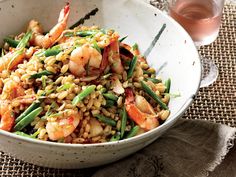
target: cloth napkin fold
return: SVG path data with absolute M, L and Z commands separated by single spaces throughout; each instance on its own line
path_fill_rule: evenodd
M 109 165 L 101 167 L 92 177 L 106 177 L 110 176 L 119 177 L 164 177 L 204 177 L 208 176 L 213 177 L 236 177 L 236 148 L 232 148 L 235 140 L 236 128 L 229 127 L 225 125 L 212 123 L 201 120 L 192 120 L 180 119 L 175 125 L 153 143 L 142 150 L 124 159 Z M 231 155 L 225 158 L 226 155 L 231 148 L 233 150 L 228 154 Z

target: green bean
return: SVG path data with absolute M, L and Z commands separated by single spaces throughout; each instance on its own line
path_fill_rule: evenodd
M 102 122 L 108 125 L 115 126 L 116 126 L 116 121 L 110 118 L 106 117 L 102 115 L 98 115 L 98 114 L 94 116 L 97 118 Z
M 124 41 L 128 36 L 126 36 L 120 39 L 119 40 L 120 43 Z
M 125 106 L 124 106 L 122 115 L 121 124 L 121 138 L 123 138 L 126 126 L 127 120 L 127 114 Z
M 19 115 L 21 116 L 19 116 L 15 119 L 15 123 L 18 123 L 20 121 L 27 115 L 34 110 L 39 107 L 41 103 L 41 99 L 39 100 L 37 100 L 32 103 L 24 112 Z
M 130 138 L 135 136 L 135 134 L 136 136 L 139 130 L 139 126 L 137 125 L 135 126 L 134 126 L 126 136 L 125 138 Z
M 47 76 L 50 75 L 55 74 L 47 70 L 43 70 L 43 71 L 37 73 L 30 76 L 30 79 L 33 79 L 40 78 L 45 75 Z
M 128 78 L 131 78 L 133 74 L 133 72 L 136 66 L 137 60 L 137 56 L 134 56 L 130 64 L 129 69 L 127 75 Z
M 162 81 L 158 79 L 154 78 L 147 78 L 144 80 L 148 81 L 148 80 L 154 83 L 155 84 L 163 82 Z
M 36 138 L 34 137 L 33 136 L 20 131 L 16 131 L 15 133 L 14 131 L 14 134 L 25 137 L 32 138 Z
M 170 78 L 166 80 L 165 82 L 166 90 L 165 88 L 165 93 L 169 93 L 170 92 L 171 80 Z
M 95 90 L 96 86 L 95 85 L 91 85 L 89 86 L 84 90 L 81 92 L 73 99 L 72 104 L 75 106 L 76 105 L 81 101 Z
M 8 43 L 10 46 L 16 48 L 19 43 L 20 42 L 9 37 L 6 37 L 2 40 L 4 40 L 4 42 Z
M 121 136 L 119 132 L 117 133 L 111 137 L 110 142 L 117 141 L 121 139 Z
M 110 99 L 106 100 L 106 104 L 105 107 L 108 108 L 114 106 L 116 102 L 112 100 L 108 100 Z
M 20 41 L 16 48 L 25 48 L 32 35 L 32 31 L 28 31 Z
M 38 108 L 31 112 L 20 120 L 14 127 L 14 131 L 19 131 L 21 130 L 31 123 L 43 110 L 43 108 L 42 107 L 38 107 Z
M 119 100 L 117 99 L 119 98 L 115 95 L 111 93 L 104 93 L 103 96 L 108 99 L 115 101 Z
M 152 97 L 163 109 L 168 110 L 168 108 L 166 104 L 153 92 L 151 88 L 150 89 L 148 85 L 147 85 L 142 81 L 141 82 L 142 88 L 143 88 L 145 92 L 146 90 L 146 93 Z
M 55 46 L 53 47 L 48 49 L 43 52 L 46 57 L 53 56 L 57 55 L 58 54 L 62 51 L 60 47 L 61 46 Z

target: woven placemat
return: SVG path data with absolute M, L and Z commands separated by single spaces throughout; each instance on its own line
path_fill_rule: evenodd
M 200 89 L 200 90 L 194 102 L 185 114 L 183 118 L 192 119 L 202 119 L 224 124 L 236 127 L 236 5 L 226 5 L 224 11 L 223 18 L 223 22 L 221 28 L 220 34 L 216 41 L 212 44 L 208 46 L 202 47 L 200 50 L 201 55 L 209 58 L 213 59 L 219 68 L 219 77 L 213 85 L 206 88 Z M 56 176 L 54 177 L 63 176 L 81 176 L 85 177 L 90 176 L 97 168 L 78 170 L 66 170 L 52 169 L 35 166 L 10 157 L 4 153 L 0 152 L 0 175 L 5 177 L 6 176 Z M 151 2 L 156 5 L 160 5 L 159 7 L 164 7 L 153 1 Z

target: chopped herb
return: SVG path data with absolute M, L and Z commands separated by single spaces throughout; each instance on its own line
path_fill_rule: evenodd
M 138 44 L 136 43 L 132 46 L 132 50 L 135 50 L 133 51 L 138 50 Z

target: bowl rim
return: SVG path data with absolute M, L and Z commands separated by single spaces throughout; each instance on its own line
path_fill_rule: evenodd
M 51 146 L 72 148 L 87 147 L 93 148 L 109 146 L 113 146 L 117 144 L 126 144 L 127 142 L 131 143 L 137 141 L 137 140 L 146 138 L 154 134 L 156 134 L 156 132 L 169 127 L 173 125 L 183 114 L 189 107 L 193 101 L 200 87 L 201 77 L 201 63 L 199 53 L 198 53 L 193 41 L 189 35 L 180 24 L 179 24 L 172 18 L 157 8 L 143 1 L 135 1 L 133 0 L 134 3 L 140 3 L 141 5 L 151 9 L 158 14 L 160 14 L 170 21 L 171 21 L 174 26 L 186 37 L 188 41 L 191 41 L 190 45 L 195 48 L 195 55 L 198 56 L 198 60 L 200 68 L 199 69 L 198 77 L 198 84 L 196 88 L 194 89 L 193 93 L 191 93 L 182 106 L 176 113 L 167 119 L 164 123 L 157 127 L 149 131 L 131 138 L 121 140 L 112 142 L 97 143 L 89 144 L 81 144 L 61 143 L 57 142 L 45 141 L 37 139 L 29 138 L 17 135 L 11 132 L 3 131 L 5 130 L 0 130 L 0 134 L 5 135 L 3 136 L 9 137 L 16 140 L 21 140 L 21 141 L 33 144 L 40 145 Z

